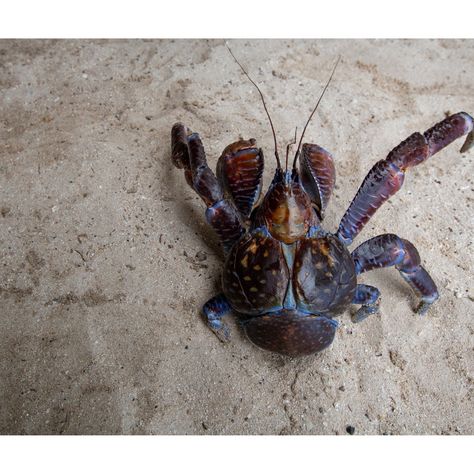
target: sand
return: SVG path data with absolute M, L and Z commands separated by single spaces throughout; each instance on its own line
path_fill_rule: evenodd
M 341 324 L 332 347 L 320 354 L 292 359 L 262 351 L 249 342 L 229 317 L 233 341 L 223 345 L 207 328 L 200 317 L 200 307 L 219 290 L 222 255 L 216 238 L 204 220 L 204 206 L 170 162 L 169 135 L 172 124 L 179 120 L 201 134 L 212 168 L 224 147 L 239 138 L 255 137 L 266 153 L 265 187 L 274 173 L 272 138 L 259 98 L 219 40 L 133 41 L 0 41 L 0 137 L 0 433 L 9 434 L 346 434 L 351 426 L 356 434 L 473 434 L 473 388 L 473 198 L 474 153 L 459 155 L 460 140 L 408 174 L 403 189 L 379 210 L 352 246 L 381 233 L 393 232 L 415 243 L 442 296 L 424 318 L 412 313 L 418 301 L 394 268 L 365 273 L 359 281 L 378 286 L 382 292 L 381 313 L 355 326 L 348 311 L 339 318 Z M 333 232 L 369 168 L 414 131 L 423 131 L 449 114 L 462 110 L 474 114 L 474 42 L 458 40 L 282 41 L 233 40 L 229 44 L 264 90 L 282 148 L 292 138 L 295 126 L 302 127 L 339 53 L 342 62 L 305 138 L 331 151 L 336 160 L 337 186 L 323 226 Z

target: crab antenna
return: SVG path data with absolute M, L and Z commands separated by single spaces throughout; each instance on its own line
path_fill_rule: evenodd
M 225 45 L 235 61 L 239 66 L 243 72 L 254 86 L 255 86 L 259 93 L 266 113 L 269 120 L 273 135 L 274 141 L 275 151 L 275 155 L 277 162 L 278 168 L 281 169 L 281 165 L 278 153 L 276 136 L 273 124 L 265 102 L 264 97 L 260 89 L 256 83 L 252 79 L 244 68 L 241 64 L 237 59 L 230 48 L 226 42 Z
M 310 122 L 320 103 L 332 79 L 336 69 L 340 61 L 341 57 L 342 56 L 338 56 L 337 60 L 334 66 L 330 76 L 317 102 L 306 123 L 301 136 L 295 156 L 293 164 L 293 170 L 296 166 L 297 159 L 299 155 L 302 142 L 306 129 Z
M 292 145 L 296 144 L 297 138 L 297 130 L 298 128 L 296 126 L 295 130 L 295 134 L 293 140 L 287 144 L 286 151 L 285 168 L 285 172 L 288 171 L 288 166 L 289 150 L 291 146 Z

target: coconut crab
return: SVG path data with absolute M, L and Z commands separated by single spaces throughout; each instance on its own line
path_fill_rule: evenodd
M 281 166 L 275 131 L 261 91 L 229 49 L 236 62 L 260 94 L 273 134 L 277 167 L 272 182 L 265 196 L 261 199 L 264 156 L 255 139 L 237 141 L 226 147 L 218 160 L 216 174 L 209 168 L 200 136 L 181 123 L 176 123 L 171 130 L 172 161 L 177 168 L 183 169 L 188 183 L 205 202 L 207 221 L 217 233 L 226 256 L 222 278 L 222 293 L 210 299 L 203 307 L 203 314 L 208 326 L 223 342 L 229 339 L 229 330 L 221 318 L 229 312 L 235 312 L 248 338 L 260 348 L 292 356 L 310 354 L 327 348 L 333 341 L 338 324 L 334 317 L 340 314 L 352 304 L 361 305 L 351 319 L 358 323 L 377 311 L 380 293 L 376 287 L 357 283 L 357 275 L 377 268 L 395 266 L 404 280 L 422 298 L 416 312 L 423 315 L 439 297 L 436 285 L 421 263 L 417 249 L 411 242 L 394 234 L 384 234 L 371 238 L 350 252 L 348 247 L 379 207 L 401 188 L 407 171 L 422 163 L 459 137 L 468 134 L 461 152 L 465 152 L 474 145 L 473 118 L 463 111 L 449 116 L 423 133 L 413 133 L 370 170 L 342 219 L 335 235 L 322 229 L 323 217 L 335 184 L 335 167 L 332 155 L 320 146 L 303 142 L 305 131 L 333 76 L 337 63 L 302 132 L 291 170 L 288 169 L 288 144 L 285 169 Z

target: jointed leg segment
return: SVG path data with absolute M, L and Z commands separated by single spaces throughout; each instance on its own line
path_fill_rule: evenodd
M 187 182 L 203 200 L 207 206 L 206 219 L 218 234 L 226 252 L 233 245 L 244 232 L 240 214 L 232 202 L 224 198 L 223 190 L 212 170 L 208 167 L 203 146 L 198 133 L 192 133 L 182 123 L 178 123 L 173 126 L 171 134 L 172 160 L 176 167 L 184 169 Z
M 357 284 L 356 291 L 352 303 L 362 305 L 357 311 L 355 315 L 353 315 L 352 320 L 354 322 L 360 322 L 366 318 L 371 314 L 377 313 L 379 309 L 379 303 L 380 291 L 375 287 L 363 284 Z
M 432 303 L 438 299 L 438 292 L 435 284 L 425 269 L 421 266 L 419 254 L 413 244 L 393 234 L 383 234 L 367 241 L 362 244 L 352 252 L 352 256 L 355 266 L 357 275 L 376 268 L 395 266 L 402 276 L 417 294 L 421 295 L 421 302 L 417 309 L 418 314 L 424 314 Z
M 223 322 L 221 318 L 231 311 L 231 307 L 228 301 L 223 294 L 219 294 L 208 301 L 203 308 L 203 312 L 208 326 L 222 342 L 228 342 L 230 335 L 229 329 Z
M 406 170 L 421 163 L 462 135 L 468 134 L 466 141 L 460 152 L 465 152 L 474 145 L 473 118 L 466 113 L 460 112 L 449 117 L 428 130 L 423 134 L 415 133 L 390 152 L 386 159 L 377 162 L 367 175 L 352 202 L 341 221 L 338 232 L 338 236 L 346 245 L 350 244 L 376 211 L 386 200 L 400 189 L 403 183 Z

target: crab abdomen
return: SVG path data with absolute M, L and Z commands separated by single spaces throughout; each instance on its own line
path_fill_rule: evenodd
M 291 356 L 307 355 L 326 349 L 332 342 L 336 333 L 337 323 L 333 320 L 324 316 L 305 314 L 297 310 L 282 309 L 273 313 L 254 317 L 243 322 L 243 327 L 249 339 L 255 344 L 263 349 Z

